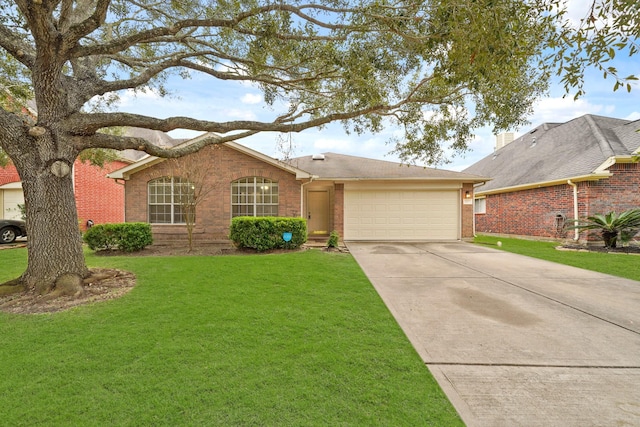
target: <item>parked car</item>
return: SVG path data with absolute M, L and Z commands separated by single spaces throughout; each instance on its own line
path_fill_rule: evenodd
M 25 222 L 20 220 L 10 220 L 2 219 L 0 222 L 0 244 L 10 243 L 14 242 L 17 237 L 26 236 L 27 234 L 26 229 Z

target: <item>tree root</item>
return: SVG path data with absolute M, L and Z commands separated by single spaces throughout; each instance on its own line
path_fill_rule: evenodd
M 4 312 L 25 314 L 30 313 L 48 313 L 62 311 L 74 307 L 117 298 L 125 294 L 135 286 L 135 275 L 129 272 L 113 269 L 98 268 L 89 270 L 89 275 L 82 280 L 79 275 L 70 274 L 66 277 L 61 276 L 48 287 L 49 291 L 42 293 L 36 290 L 35 286 L 26 287 L 24 279 L 20 278 L 6 283 L 13 283 L 12 290 L 17 291 L 11 294 L 0 295 L 0 311 Z M 6 284 L 0 284 L 0 288 L 7 287 Z M 78 292 L 77 286 L 81 287 L 82 293 Z
M 65 273 L 56 279 L 53 288 L 51 292 L 46 293 L 46 299 L 54 299 L 61 296 L 70 296 L 74 298 L 79 298 L 84 295 L 83 282 L 83 278 L 78 275 L 69 273 Z
M 19 278 L 17 278 L 4 283 L 0 284 L 0 296 L 9 295 L 25 291 L 25 287 Z

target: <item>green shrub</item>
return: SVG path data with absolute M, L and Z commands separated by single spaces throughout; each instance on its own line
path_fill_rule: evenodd
M 236 217 L 232 219 L 229 237 L 238 248 L 252 248 L 258 251 L 264 251 L 272 249 L 293 249 L 297 248 L 307 241 L 307 234 L 306 221 L 302 218 L 276 217 Z M 292 237 L 290 241 L 286 242 L 283 237 L 283 233 L 291 233 Z
M 329 248 L 337 248 L 339 245 L 339 233 L 335 230 L 333 230 L 330 234 L 328 241 L 326 246 Z
M 103 224 L 95 225 L 87 230 L 83 237 L 89 248 L 95 251 L 117 249 L 126 252 L 132 252 L 144 249 L 153 242 L 150 224 L 145 223 L 120 223 L 116 224 Z
M 595 230 L 599 231 L 606 247 L 613 248 L 617 246 L 618 239 L 623 243 L 628 243 L 640 230 L 640 208 L 625 210 L 619 214 L 614 211 L 605 214 L 596 214 L 583 219 L 577 219 L 574 226 L 569 227 L 569 229 L 590 230 Z

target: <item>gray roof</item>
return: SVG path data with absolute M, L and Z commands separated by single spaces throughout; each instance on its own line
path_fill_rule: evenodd
M 620 157 L 631 156 L 640 146 L 640 133 L 636 132 L 640 127 L 640 121 L 631 121 L 592 115 L 585 115 L 564 123 L 558 124 L 545 124 L 537 127 L 466 169 L 462 172 L 492 177 L 490 181 L 477 189 L 481 192 L 587 176 L 595 173 L 599 166 L 612 157 Z
M 126 127 L 124 130 L 123 136 L 131 137 L 142 138 L 157 146 L 164 148 L 169 148 L 177 145 L 186 139 L 175 139 L 166 133 L 161 131 L 143 128 L 133 127 Z M 129 149 L 120 151 L 120 156 L 127 160 L 136 161 L 147 155 L 145 154 L 147 153 L 131 149 Z
M 412 165 L 410 166 L 392 162 L 339 154 L 329 152 L 322 154 L 324 160 L 314 160 L 312 155 L 295 158 L 288 161 L 292 166 L 310 173 L 322 179 L 341 180 L 450 180 L 469 182 L 482 182 L 488 179 L 482 176 L 440 169 Z

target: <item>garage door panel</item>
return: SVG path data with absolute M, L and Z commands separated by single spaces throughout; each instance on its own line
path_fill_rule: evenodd
M 1 212 L 3 219 L 21 219 L 22 214 L 19 205 L 24 204 L 24 200 L 23 191 L 20 189 L 5 189 L 0 192 L 0 197 L 3 197 L 3 212 Z
M 345 190 L 345 239 L 350 240 L 454 240 L 459 238 L 459 194 L 457 190 L 430 191 L 426 190 L 419 191 L 383 190 Z

